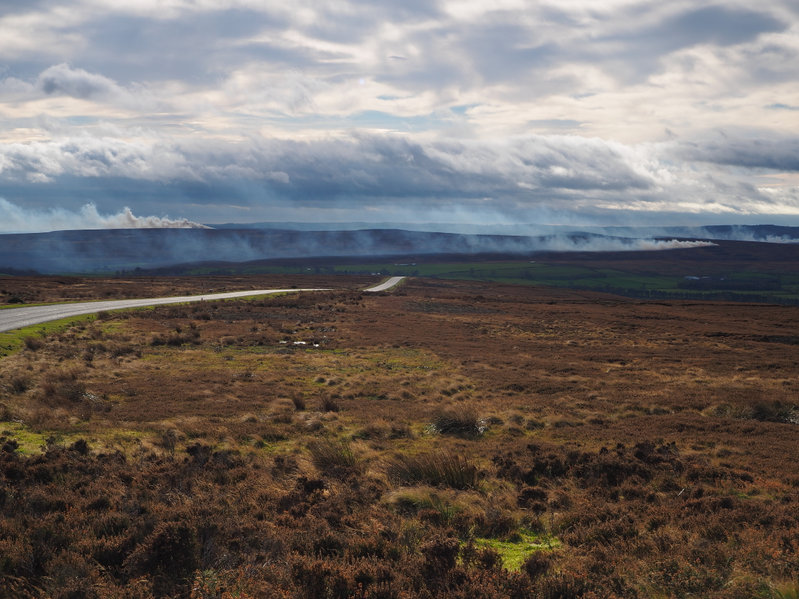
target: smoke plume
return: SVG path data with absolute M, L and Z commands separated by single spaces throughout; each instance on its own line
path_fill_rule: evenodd
M 100 214 L 94 204 L 88 203 L 84 205 L 76 212 L 60 208 L 53 208 L 46 210 L 36 210 L 24 208 L 0 198 L 0 233 L 18 233 L 41 232 L 64 230 L 114 229 L 192 228 L 209 228 L 204 225 L 185 219 L 174 219 L 156 216 L 136 216 L 128 206 L 116 214 Z

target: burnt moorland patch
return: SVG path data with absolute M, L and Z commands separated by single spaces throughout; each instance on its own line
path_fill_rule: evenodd
M 797 307 L 701 302 L 646 302 L 587 292 L 423 279 L 410 280 L 391 294 L 368 295 L 356 290 L 365 279 L 336 278 L 338 291 L 176 306 L 109 314 L 36 339 L 0 361 L 0 588 L 5 595 L 25 597 L 717 597 L 791 597 L 799 574 L 798 345 L 787 341 L 799 322 Z M 24 279 L 30 301 L 48 301 L 67 284 Z M 125 282 L 81 280 L 81 293 L 103 295 Z M 153 280 L 155 286 L 223 285 L 190 278 Z M 269 281 L 240 277 L 228 285 L 269 286 Z M 321 284 L 296 277 L 298 287 Z M 4 278 L 9 289 L 22 282 Z

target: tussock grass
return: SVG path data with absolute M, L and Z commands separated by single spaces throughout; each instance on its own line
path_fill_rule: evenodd
M 478 468 L 462 455 L 446 452 L 438 452 L 413 455 L 401 454 L 388 461 L 385 468 L 386 474 L 392 483 L 400 485 L 411 485 L 422 484 L 460 489 L 475 489 L 479 487 L 481 478 Z
M 327 473 L 344 472 L 348 471 L 355 472 L 361 470 L 361 463 L 355 455 L 349 443 L 342 440 L 325 439 L 312 442 L 308 446 L 314 466 L 322 472 Z
M 442 409 L 436 413 L 431 424 L 432 429 L 441 434 L 454 435 L 468 437 L 477 437 L 484 433 L 486 429 L 486 425 L 478 416 L 476 412 L 473 408 L 457 408 L 451 407 Z

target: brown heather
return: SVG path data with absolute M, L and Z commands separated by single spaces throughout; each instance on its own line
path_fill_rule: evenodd
M 721 303 L 643 302 L 590 293 L 472 283 L 410 280 L 397 293 L 371 296 L 357 292 L 365 278 L 261 277 L 96 280 L 45 278 L 3 279 L 4 287 L 27 302 L 293 285 L 351 287 L 340 291 L 171 307 L 109 315 L 33 341 L 0 363 L 0 596 L 46 598 L 162 597 L 405 598 L 599 598 L 699 597 L 733 599 L 796 597 L 799 590 L 799 427 L 799 347 L 790 335 L 799 327 L 799 308 Z M 534 537 L 540 543 L 511 570 L 507 549 Z

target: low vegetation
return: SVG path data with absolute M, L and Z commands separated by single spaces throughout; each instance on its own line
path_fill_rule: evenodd
M 111 314 L 21 341 L 0 365 L 0 597 L 86 597 L 498 598 L 697 597 L 728 599 L 793 597 L 799 588 L 799 456 L 797 446 L 798 355 L 785 334 L 799 325 L 799 308 L 640 302 L 608 296 L 476 283 L 412 280 L 391 295 L 362 295 L 356 290 L 179 306 Z

